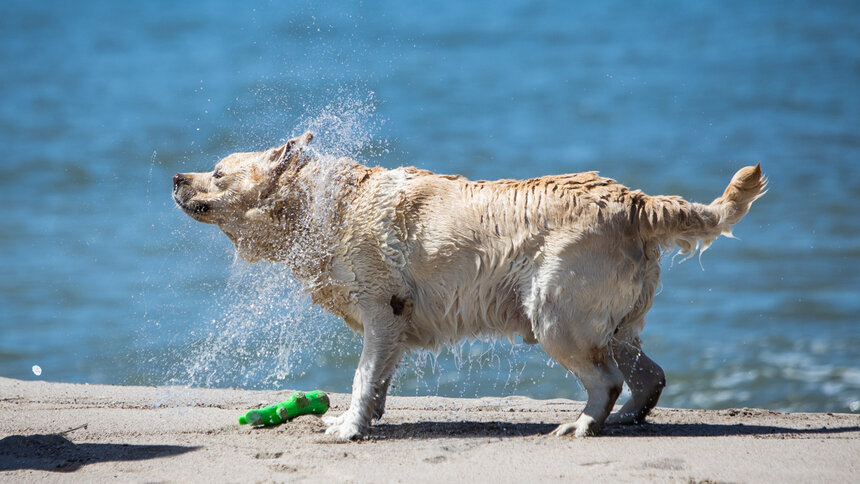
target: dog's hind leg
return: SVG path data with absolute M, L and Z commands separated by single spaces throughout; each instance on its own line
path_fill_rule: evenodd
M 354 377 L 351 402 L 347 411 L 336 417 L 324 417 L 323 421 L 329 426 L 325 433 L 344 439 L 353 439 L 359 437 L 366 431 L 375 415 L 381 415 L 390 380 L 404 351 L 396 320 L 380 311 L 369 313 L 375 317 L 364 320 L 364 344 L 357 370 Z
M 608 346 L 593 345 L 575 337 L 568 330 L 544 332 L 539 337 L 541 345 L 549 355 L 578 377 L 582 382 L 588 394 L 586 406 L 576 421 L 562 424 L 553 432 L 557 435 L 563 435 L 573 432 L 577 438 L 595 434 L 604 423 L 621 391 L 623 383 L 623 375 L 610 355 Z
M 611 345 L 613 354 L 619 368 L 624 375 L 624 379 L 631 391 L 632 395 L 619 411 L 609 416 L 606 423 L 615 424 L 638 424 L 644 422 L 645 418 L 656 405 L 658 400 L 665 385 L 665 374 L 661 367 L 642 352 L 638 337 L 630 341 L 612 338 Z
M 621 372 L 608 356 L 604 348 L 598 361 L 585 361 L 581 359 L 573 361 L 562 361 L 563 366 L 573 371 L 582 382 L 588 394 L 586 406 L 576 421 L 561 424 L 553 433 L 560 436 L 573 432 L 576 437 L 582 437 L 596 434 L 605 421 L 621 391 L 623 379 Z

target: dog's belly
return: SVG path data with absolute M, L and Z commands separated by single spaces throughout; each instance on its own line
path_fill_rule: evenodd
M 415 304 L 407 333 L 407 343 L 413 346 L 432 348 L 466 339 L 478 338 L 484 336 L 500 336 L 513 341 L 519 334 L 526 343 L 536 343 L 530 324 L 523 311 L 518 308 L 513 298 L 509 301 L 488 301 L 473 295 L 456 295 L 449 302 L 437 301 L 423 301 Z
M 500 336 L 513 341 L 519 335 L 529 344 L 536 343 L 531 324 L 523 308 L 518 274 L 511 272 L 509 264 L 504 267 L 493 267 L 476 257 L 468 262 L 462 256 L 445 264 L 433 263 L 433 270 L 416 270 L 411 273 L 413 307 L 407 337 L 410 345 L 431 348 L 465 339 L 486 336 Z

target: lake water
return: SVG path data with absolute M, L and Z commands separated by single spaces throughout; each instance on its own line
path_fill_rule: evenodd
M 230 242 L 213 227 L 194 222 L 174 207 L 170 195 L 173 172 L 206 170 L 229 152 L 267 148 L 310 127 L 321 150 L 388 167 L 407 165 L 488 180 L 594 170 L 652 194 L 676 194 L 705 203 L 719 195 L 736 169 L 761 160 L 771 188 L 734 231 L 740 240 L 720 239 L 700 260 L 664 264 L 663 284 L 643 334 L 646 351 L 666 369 L 669 383 L 660 405 L 697 408 L 762 407 L 778 410 L 860 412 L 860 70 L 860 2 L 454 2 L 430 6 L 420 2 L 4 2 L 0 5 L 0 200 L 0 375 L 13 378 L 116 384 L 160 384 L 349 390 L 362 339 L 334 318 L 313 307 L 281 266 L 237 262 Z M 464 396 L 520 394 L 537 398 L 586 396 L 580 384 L 536 347 L 493 341 L 462 344 L 436 355 L 417 353 L 405 360 L 395 382 L 395 394 Z

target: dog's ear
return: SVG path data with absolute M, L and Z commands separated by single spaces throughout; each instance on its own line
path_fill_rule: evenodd
M 290 167 L 294 172 L 301 168 L 306 161 L 303 156 L 304 148 L 313 140 L 313 133 L 306 132 L 300 136 L 291 139 L 281 146 L 272 150 L 269 155 L 269 161 L 271 164 L 271 175 L 273 179 L 278 179 Z

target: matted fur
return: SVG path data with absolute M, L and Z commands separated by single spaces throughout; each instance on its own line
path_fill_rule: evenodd
M 663 370 L 642 352 L 638 337 L 658 284 L 660 251 L 676 245 L 685 253 L 705 248 L 746 214 L 752 202 L 762 195 L 766 182 L 758 165 L 738 170 L 723 195 L 706 206 L 670 196 L 651 196 L 629 189 L 594 172 L 540 177 L 528 180 L 472 181 L 408 167 L 391 170 L 370 168 L 345 158 L 327 167 L 305 149 L 313 137 L 308 133 L 278 148 L 262 152 L 233 154 L 221 161 L 212 173 L 177 174 L 174 178 L 174 197 L 180 207 L 197 220 L 218 225 L 236 245 L 240 255 L 251 261 L 263 259 L 287 263 L 319 304 L 341 317 L 352 329 L 364 332 L 364 347 L 354 381 L 351 407 L 340 417 L 327 417 L 328 432 L 350 439 L 365 433 L 371 420 L 382 416 L 387 389 L 402 353 L 414 347 L 431 348 L 488 333 L 539 345 L 582 380 L 589 400 L 578 420 L 560 426 L 555 433 L 593 434 L 603 424 L 626 380 L 633 397 L 609 421 L 620 423 L 640 423 L 656 403 L 664 384 Z

